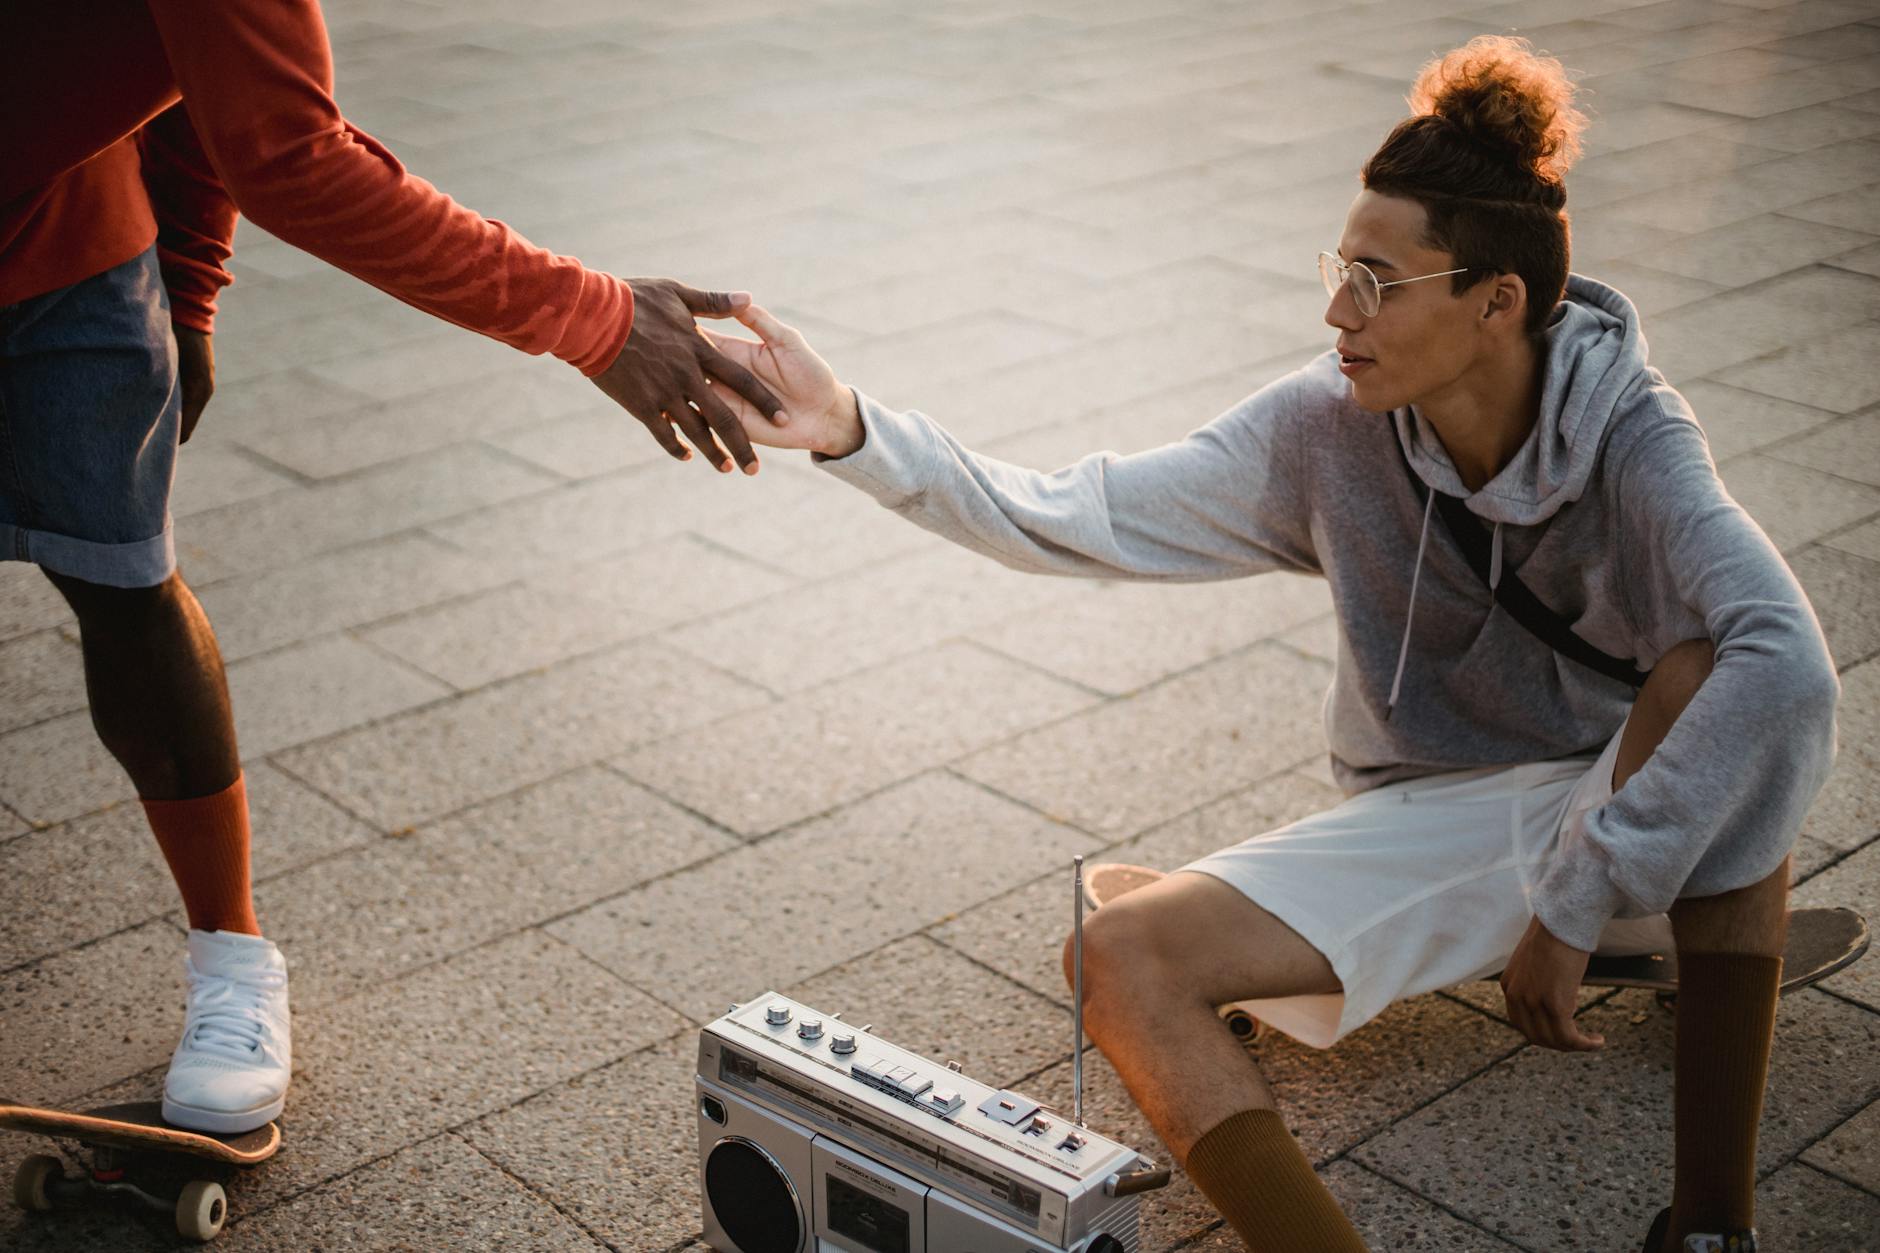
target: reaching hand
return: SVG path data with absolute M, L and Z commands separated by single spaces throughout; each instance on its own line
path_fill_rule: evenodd
M 758 461 L 742 426 L 720 396 L 734 397 L 765 425 L 787 421 L 781 402 L 750 372 L 712 347 L 694 317 L 728 318 L 751 301 L 748 293 L 702 292 L 668 279 L 629 279 L 635 300 L 632 330 L 619 356 L 592 381 L 645 425 L 659 443 L 676 459 L 689 461 L 691 454 L 673 432 L 674 425 L 721 472 L 729 472 L 733 457 L 748 475 L 758 472 Z
M 1512 1024 L 1535 1044 L 1565 1051 L 1592 1051 L 1604 1046 L 1604 1037 L 1581 1031 L 1574 1017 L 1578 992 L 1590 955 L 1553 937 L 1536 916 L 1510 958 L 1499 980 Z
M 750 441 L 774 447 L 804 449 L 839 459 L 861 448 L 865 435 L 853 392 L 838 381 L 829 366 L 808 346 L 801 334 L 753 302 L 735 311 L 736 319 L 761 337 L 757 342 L 707 331 L 702 332 L 724 355 L 750 371 L 782 399 L 791 416 L 787 425 L 770 425 L 757 408 L 718 382 L 712 388 L 737 417 Z

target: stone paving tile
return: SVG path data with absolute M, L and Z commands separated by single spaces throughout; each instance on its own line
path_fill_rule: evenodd
M 1069 871 L 1063 869 L 990 899 L 930 929 L 929 935 L 1039 994 L 1068 1007 L 1069 995 L 1062 972 L 1061 950 L 1072 929 Z M 1123 862 L 1169 870 L 1339 802 L 1339 792 L 1286 772 L 1087 857 L 1088 863 Z
M 652 622 L 575 594 L 556 592 L 529 584 L 515 584 L 407 615 L 361 633 L 361 639 L 464 692 L 507 678 L 539 669 L 624 641 L 649 630 Z
M 1872 235 L 1880 233 L 1880 211 L 1875 208 L 1872 187 L 1863 187 L 1789 207 L 1783 211 L 1785 216 L 1836 226 Z M 1843 111 L 1842 116 L 1862 119 L 1880 132 L 1880 115 L 1858 114 Z
M 23 886 L 12 905 L 0 917 L 0 969 L 11 968 L 162 916 L 184 922 L 176 889 L 139 805 L 127 802 L 100 813 L 23 836 L 0 846 L 0 880 Z M 371 830 L 264 762 L 250 762 L 245 771 L 253 832 L 253 875 L 260 881 L 371 838 Z
M 215 630 L 225 661 L 232 662 L 270 649 L 355 626 L 487 587 L 503 577 L 479 560 L 420 534 L 404 534 L 326 553 L 295 565 L 266 569 L 214 583 L 198 591 L 198 597 Z
M 1741 286 L 1872 242 L 1871 235 L 1775 214 L 1767 214 L 1697 233 L 1667 247 L 1656 249 L 1636 259 L 1691 278 L 1721 281 L 1730 286 Z
M 546 564 L 604 556 L 684 531 L 694 530 L 736 513 L 777 510 L 800 498 L 808 489 L 810 471 L 780 467 L 775 457 L 758 475 L 718 474 L 695 459 L 683 466 L 649 464 L 478 511 L 431 527 L 433 535 L 520 575 Z
M 698 1195 L 698 1118 L 694 1102 L 698 1034 L 689 1031 L 601 1068 L 581 1075 L 462 1128 L 459 1134 L 479 1151 L 615 1247 L 632 1250 L 673 1248 L 700 1230 Z
M 1743 453 L 1805 433 L 1833 420 L 1833 413 L 1699 378 L 1679 387 L 1704 432 L 1714 461 L 1721 463 Z
M 1638 1240 L 1671 1191 L 1671 1080 L 1673 1016 L 1657 1009 L 1648 993 L 1625 993 L 1583 1015 L 1583 1021 L 1607 1038 L 1606 1049 L 1594 1054 L 1564 1054 L 1531 1048 L 1401 1121 L 1354 1151 L 1355 1160 L 1511 1241 L 1529 1247 L 1623 1248 Z M 1880 1087 L 1880 1017 L 1814 991 L 1800 992 L 1782 1001 L 1759 1149 L 1761 1168 L 1771 1170 L 1866 1103 Z M 1455 1170 L 1458 1159 L 1472 1163 L 1466 1175 Z
M 1825 538 L 1823 544 L 1880 563 L 1880 519 Z
M 596 1251 L 604 1248 L 561 1212 L 456 1137 L 446 1134 L 421 1142 L 230 1227 L 217 1246 L 224 1249 L 297 1251 L 330 1248 L 513 1248 Z
M 230 1203 L 239 1212 L 252 1212 L 446 1129 L 491 1113 L 681 1030 L 683 1021 L 599 970 L 569 948 L 537 933 L 526 933 L 489 944 L 338 1003 L 298 1015 L 295 1026 L 295 1083 L 282 1125 L 287 1144 L 279 1157 L 246 1175 Z
M 1845 414 L 1880 401 L 1880 379 L 1867 365 L 1880 350 L 1880 325 L 1867 324 L 1779 351 L 1769 356 L 1719 373 L 1719 381 Z
M 84 814 L 135 794 L 131 781 L 98 741 L 87 712 L 74 712 L 0 736 L 0 801 L 34 825 L 54 823 Z M 58 762 L 58 770 L 48 771 L 46 762 Z
M 653 744 L 618 759 L 620 767 L 630 776 L 745 835 L 761 835 L 1090 705 L 1093 696 L 969 645 L 949 643 L 914 658 L 856 674 L 698 732 Z M 700 737 L 712 746 L 700 752 Z
M 87 703 L 82 655 L 76 643 L 55 630 L 48 630 L 0 643 L 0 734 L 78 709 L 84 709 Z
M 1751 514 L 1779 549 L 1788 552 L 1880 511 L 1880 489 L 1757 453 L 1740 455 L 1719 468 L 1729 494 Z
M 1773 457 L 1873 485 L 1880 485 L 1880 410 L 1853 416 L 1831 424 L 1805 437 L 1790 441 L 1770 453 Z
M 1854 189 L 1871 182 L 1872 158 L 1864 150 L 1869 141 L 1771 159 L 1753 166 L 1652 191 L 1600 208 L 1625 220 L 1680 233 L 1711 229 Z M 1685 85 L 1673 90 L 1709 99 L 1714 89 Z M 1782 101 L 1771 101 L 1772 107 L 1741 116 L 1750 117 L 1783 112 Z M 1834 98 L 1832 90 L 1813 101 L 1796 99 L 1786 105 L 1791 108 Z
M 1757 1221 L 1759 1240 L 1779 1249 L 1863 1250 L 1873 1248 L 1873 1233 L 1880 1230 L 1880 1198 L 1824 1175 L 1801 1163 L 1791 1163 L 1763 1182 L 1758 1188 Z
M 675 636 L 676 646 L 778 693 L 800 692 L 929 648 L 955 637 L 1057 600 L 1063 583 L 1007 568 L 988 557 L 950 546 L 944 550 L 910 556 L 885 566 L 786 591 L 701 623 Z
M 0 641 L 72 622 L 72 616 L 64 600 L 36 566 L 10 561 L 0 563 Z
M 681 661 L 649 644 L 633 644 L 572 662 L 282 754 L 278 764 L 388 831 L 511 791 L 629 747 L 768 703 L 765 695 L 711 668 Z
M 1320 664 L 1269 642 L 1225 657 L 1150 688 L 1045 727 L 966 759 L 956 767 L 964 774 L 1017 799 L 1111 839 L 1131 835 L 1156 822 L 1324 751 L 1319 712 L 1329 675 Z
M 947 542 L 895 515 L 865 495 L 831 479 L 798 502 L 777 509 L 741 514 L 697 527 L 697 534 L 717 547 L 802 579 L 824 579 L 925 550 L 940 551 Z
M 1636 261 L 1616 259 L 1601 261 L 1590 275 L 1625 294 L 1645 318 L 1687 304 L 1727 289 L 1715 283 L 1666 272 Z
M 238 362 L 232 362 L 222 343 L 226 331 L 216 333 L 218 387 L 210 406 L 205 411 L 201 429 L 223 439 L 283 425 L 318 422 L 370 402 L 365 394 L 321 381 L 297 365 L 282 369 L 283 361 L 270 357 L 261 369 L 250 368 L 244 378 Z M 223 305 L 221 321 L 231 323 L 255 315 Z M 289 318 L 308 307 L 283 298 L 280 311 Z M 221 298 L 230 303 L 240 294 L 240 281 Z M 342 276 L 351 287 L 358 284 L 348 276 Z
M 1281 632 L 1330 609 L 1329 590 L 1322 579 L 1275 572 L 1264 577 L 1207 584 L 1101 583 L 999 624 L 979 628 L 970 634 L 979 643 L 1110 695 L 1128 693 Z
M 1880 650 L 1880 590 L 1880 561 L 1849 553 L 1839 546 L 1811 546 L 1795 556 L 1791 564 L 1821 622 L 1837 667 L 1845 667 L 1861 661 Z
M 264 465 L 234 448 L 210 442 L 208 437 L 198 434 L 178 453 L 170 505 L 173 518 L 181 518 L 249 500 L 295 486 L 298 481 L 289 475 Z
M 1803 833 L 1822 840 L 1845 852 L 1860 847 L 1880 832 L 1880 658 L 1851 668 L 1841 674 L 1842 694 L 1836 711 L 1838 754 L 1828 781 L 1813 805 L 1803 827 Z
M 516 430 L 483 435 L 483 442 L 573 481 L 599 476 L 635 466 L 666 461 L 668 455 L 641 425 L 628 414 L 616 408 L 593 408 L 589 410 L 533 422 Z
M 789 986 L 984 899 L 986 884 L 1030 877 L 1094 845 L 1087 835 L 1054 823 L 947 775 L 929 773 L 740 851 L 645 885 L 550 925 L 547 929 L 638 987 L 701 1022 L 721 1014 L 725 1005 L 773 987 Z M 716 946 L 708 967 L 700 966 L 698 936 L 737 935 L 737 944 Z M 688 920 L 684 929 L 660 923 L 676 917 Z
M 648 543 L 609 557 L 551 568 L 529 577 L 528 584 L 552 595 L 573 595 L 658 627 L 667 627 L 723 612 L 789 587 L 794 581 L 743 553 L 724 548 L 691 535 L 682 535 Z
M 234 664 L 228 668 L 228 684 L 238 738 L 245 757 L 262 756 L 421 705 L 448 693 L 448 688 L 414 672 L 348 638 L 337 637 L 301 644 Z
M 178 555 L 186 570 L 208 567 L 212 578 L 271 568 L 350 544 L 375 539 L 498 501 L 535 492 L 559 481 L 489 450 L 467 445 L 372 468 L 352 476 L 219 509 L 197 516 L 177 533 Z
M 331 417 L 319 422 L 244 434 L 243 442 L 272 461 L 312 478 L 323 479 L 394 461 L 482 436 L 512 433 L 523 427 L 605 402 L 593 385 L 573 371 L 534 363 L 505 362 L 502 371 L 477 377 L 453 379 L 428 392 L 365 406 L 355 412 Z M 627 414 L 617 412 L 616 426 L 623 440 L 634 434 L 651 445 L 650 437 Z
M 872 1033 L 935 1060 L 958 1061 L 964 1073 L 996 1087 L 1008 1086 L 1070 1055 L 1072 1022 L 1068 1007 L 1039 997 L 926 937 L 912 935 L 781 991 L 793 999 L 855 1024 L 872 1024 Z
M 1321 1178 L 1371 1248 L 1416 1253 L 1506 1253 L 1517 1247 L 1452 1216 L 1426 1200 L 1355 1163 L 1342 1160 L 1320 1171 Z M 1243 1253 L 1245 1246 L 1225 1225 L 1191 1243 L 1181 1245 L 1182 1253 Z
M 1851 908 L 1869 920 L 1870 926 L 1880 919 L 1880 844 L 1869 842 L 1867 846 L 1799 886 L 1792 895 L 1791 907 L 1818 906 Z M 1868 954 L 1843 971 L 1824 980 L 1820 986 L 1828 991 L 1853 999 L 1880 1014 L 1880 960 Z
M 1857 1114 L 1802 1154 L 1802 1161 L 1854 1184 L 1880 1197 L 1880 1102 L 1876 1102 Z
M 0 1034 L 0 1091 L 13 1101 L 50 1104 L 75 1097 L 168 1059 L 182 1028 L 184 934 L 167 922 L 153 921 L 88 945 L 50 956 L 0 976 L 0 1020 L 11 1028 Z
M 379 399 L 402 399 L 475 377 L 516 368 L 513 350 L 489 338 L 458 333 L 445 326 L 437 326 L 431 335 L 421 340 L 319 362 L 307 367 L 308 372 L 323 381 Z

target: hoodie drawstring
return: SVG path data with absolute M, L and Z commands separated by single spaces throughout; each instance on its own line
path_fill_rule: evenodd
M 1488 582 L 1491 593 L 1497 589 L 1502 572 L 1502 524 L 1498 520 L 1493 528 L 1490 567 Z
M 1399 695 L 1410 643 L 1414 611 L 1433 507 L 1436 493 L 1433 488 L 1429 490 L 1421 529 L 1409 600 L 1396 669 L 1388 700 L 1385 718 L 1388 722 Z M 1496 578 L 1499 573 L 1499 527 L 1496 533 Z

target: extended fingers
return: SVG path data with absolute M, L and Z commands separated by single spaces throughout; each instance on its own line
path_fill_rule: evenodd
M 754 373 L 737 360 L 714 349 L 707 349 L 704 359 L 700 363 L 706 375 L 732 389 L 777 425 L 783 425 L 788 419 L 781 401 Z M 750 345 L 754 351 L 762 351 L 759 345 Z
M 729 292 L 699 290 L 683 284 L 674 283 L 674 290 L 690 312 L 697 316 L 716 318 L 731 318 L 752 302 L 751 293 L 744 291 Z
M 751 302 L 738 309 L 734 315 L 740 323 L 759 335 L 766 345 L 774 348 L 791 346 L 801 342 L 801 336 L 795 329 L 782 322 L 761 305 Z
M 758 473 L 758 458 L 738 419 L 710 389 L 708 385 L 688 398 L 700 411 L 719 442 L 728 450 L 746 474 Z

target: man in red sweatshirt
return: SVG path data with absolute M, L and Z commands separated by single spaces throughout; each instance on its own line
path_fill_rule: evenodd
M 342 118 L 332 98 L 332 60 L 317 0 L 73 0 L 0 8 L 0 481 L 0 558 L 37 562 L 77 614 L 94 728 L 132 779 L 182 895 L 188 919 L 189 1010 L 164 1088 L 164 1116 L 177 1124 L 226 1133 L 260 1126 L 281 1113 L 291 1062 L 285 962 L 257 925 L 250 892 L 248 811 L 220 652 L 207 618 L 176 571 L 167 502 L 178 443 L 189 437 L 213 388 L 212 321 L 239 212 L 266 230 L 416 307 L 534 354 L 551 353 L 584 372 L 679 460 L 691 457 L 674 428 L 722 472 L 758 465 L 740 425 L 707 385 L 714 378 L 783 422 L 777 399 L 699 335 L 694 316 L 729 316 L 748 296 L 695 290 L 670 280 L 623 280 L 546 251 L 455 203 Z

